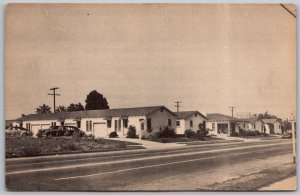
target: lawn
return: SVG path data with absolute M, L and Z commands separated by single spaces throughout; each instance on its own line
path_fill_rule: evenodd
M 73 153 L 99 152 L 120 150 L 137 149 L 143 148 L 142 146 L 136 143 L 120 141 L 116 140 L 96 139 L 64 138 L 63 137 L 57 138 L 43 138 L 21 137 L 6 137 L 5 143 L 6 151 L 6 158 L 21 157 L 28 157 L 46 155 L 64 154 Z
M 200 140 L 196 137 L 186 138 L 188 137 L 182 136 L 178 136 L 180 137 L 172 138 L 162 138 L 152 137 L 152 138 L 148 140 L 151 141 L 162 143 L 181 143 L 198 142 L 202 142 L 202 140 Z M 224 139 L 212 137 L 206 137 L 205 136 L 204 141 L 218 140 L 222 140 Z

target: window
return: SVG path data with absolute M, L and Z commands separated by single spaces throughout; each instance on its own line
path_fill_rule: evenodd
M 215 130 L 215 123 L 212 123 L 212 130 Z
M 141 122 L 141 130 L 144 130 L 144 122 Z
M 162 113 L 164 109 L 163 108 L 159 109 L 161 110 Z
M 107 120 L 107 128 L 111 128 L 111 120 Z
M 77 127 L 80 128 L 81 128 L 81 121 L 76 121 L 77 123 Z
M 119 121 L 115 120 L 115 132 L 117 130 L 117 126 L 118 122 Z
M 61 121 L 61 126 L 64 126 L 64 121 Z
M 121 120 L 118 120 L 118 129 L 120 132 L 121 128 Z
M 180 125 L 180 121 L 176 121 L 176 126 L 179 127 Z
M 26 129 L 31 130 L 30 127 L 30 123 L 26 123 Z
M 51 126 L 54 127 L 56 127 L 56 122 L 51 122 Z
M 125 128 L 128 128 L 128 119 L 123 119 L 123 124 Z
M 190 120 L 190 127 L 193 127 L 193 122 L 194 121 Z
M 195 117 L 197 117 L 197 113 L 195 113 Z
M 168 119 L 168 126 L 172 126 L 172 122 L 171 119 Z
M 151 124 L 151 119 L 147 119 L 147 129 L 150 130 L 151 130 L 152 125 Z
M 87 132 L 91 132 L 92 130 L 92 121 L 86 121 L 86 130 Z

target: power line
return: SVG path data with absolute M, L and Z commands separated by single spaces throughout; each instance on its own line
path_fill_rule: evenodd
M 52 95 L 54 99 L 54 104 L 53 111 L 55 114 L 55 107 L 56 109 L 55 104 L 55 98 L 56 96 L 60 96 L 60 94 L 56 94 L 56 91 L 54 90 L 60 89 L 58 87 L 54 87 L 54 88 L 49 89 L 53 91 L 53 94 L 49 94 L 47 95 Z
M 280 4 L 282 7 L 294 17 L 296 18 L 296 15 L 283 4 Z
M 179 107 L 181 107 L 180 104 L 181 103 L 183 102 L 177 101 L 173 103 L 176 103 L 175 107 L 177 108 L 177 113 L 179 113 Z
M 234 108 L 235 108 L 237 107 L 232 107 L 232 106 L 228 108 L 231 108 L 232 116 L 233 118 L 233 114 Z

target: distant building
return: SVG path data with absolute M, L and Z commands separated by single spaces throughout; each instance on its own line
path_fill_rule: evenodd
M 184 134 L 185 132 L 185 130 L 190 129 L 196 132 L 198 129 L 199 131 L 199 124 L 203 125 L 205 129 L 207 118 L 203 114 L 198 111 L 184 111 L 182 112 L 175 112 L 173 113 L 177 115 L 176 128 L 177 135 L 178 134 Z
M 280 120 L 276 119 L 260 119 L 255 121 L 255 125 L 254 128 L 260 132 L 262 133 L 273 134 L 282 134 L 283 132 L 283 130 L 282 125 Z
M 238 130 L 237 123 L 237 119 L 234 117 L 217 113 L 213 113 L 211 114 L 207 114 L 207 121 L 206 128 L 210 129 L 210 133 L 215 134 L 224 134 L 230 136 L 237 130 Z
M 86 132 L 88 134 L 92 134 L 96 137 L 107 137 L 111 132 L 116 131 L 119 137 L 126 137 L 129 125 L 135 126 L 139 138 L 145 137 L 146 138 L 151 135 L 146 130 L 151 129 L 153 135 L 162 128 L 168 126 L 176 130 L 176 122 L 177 116 L 167 108 L 163 106 L 155 106 L 153 107 L 147 107 L 125 108 L 115 109 L 95 110 L 71 112 L 62 112 L 38 114 L 31 114 L 17 119 L 14 123 L 14 125 L 23 126 L 32 131 L 35 136 L 39 129 L 46 129 L 52 126 L 57 126 L 64 125 L 75 126 Z

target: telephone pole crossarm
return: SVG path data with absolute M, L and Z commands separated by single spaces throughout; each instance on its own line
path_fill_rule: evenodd
M 48 93 L 48 95 L 52 95 L 54 100 L 53 112 L 55 112 L 55 107 L 56 109 L 55 102 L 56 104 L 55 99 L 56 96 L 60 96 L 60 94 L 56 94 L 56 90 L 60 88 L 57 87 L 56 87 L 49 89 L 53 91 L 53 93 L 51 94 Z

